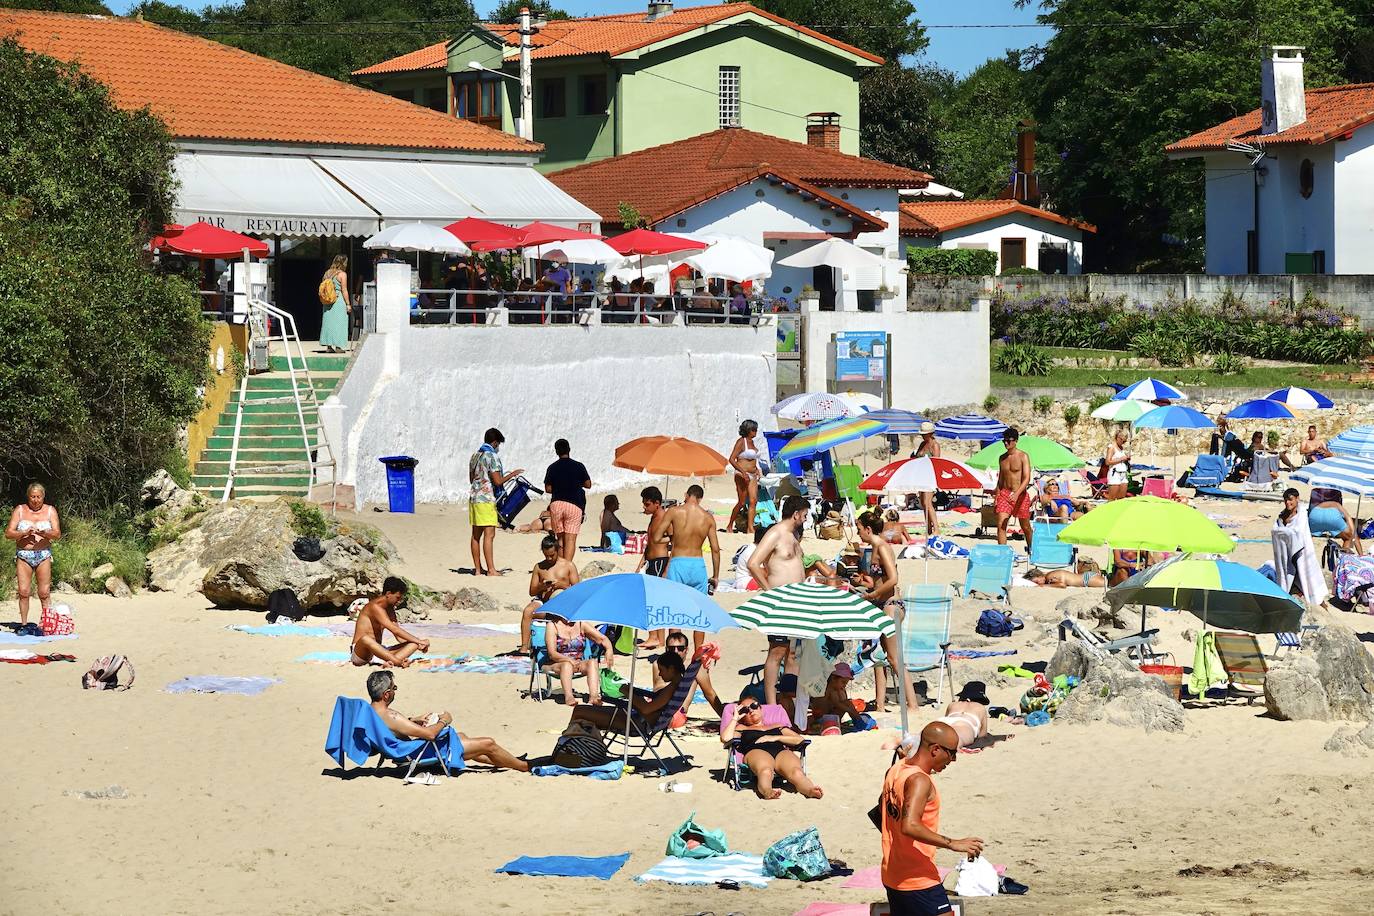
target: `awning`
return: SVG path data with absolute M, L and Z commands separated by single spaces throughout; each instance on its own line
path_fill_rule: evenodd
M 174 167 L 180 183 L 176 221 L 187 224 L 202 220 L 220 228 L 257 235 L 314 236 L 369 236 L 381 227 L 378 213 L 328 175 L 306 156 L 290 156 L 179 152 Z

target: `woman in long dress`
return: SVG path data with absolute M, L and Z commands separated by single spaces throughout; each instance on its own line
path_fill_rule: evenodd
M 322 279 L 332 282 L 335 288 L 335 297 L 323 314 L 320 333 L 320 343 L 329 353 L 339 353 L 347 350 L 349 342 L 349 322 L 352 309 L 348 294 L 347 273 L 346 275 L 347 259 L 346 255 L 337 255 Z

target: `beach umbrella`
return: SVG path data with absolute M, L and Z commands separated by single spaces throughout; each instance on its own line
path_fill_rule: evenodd
M 602 241 L 606 236 L 538 221 L 516 228 L 514 235 L 518 247 L 544 246 L 553 243 L 577 241 Z
M 981 441 L 998 439 L 1007 428 L 1005 424 L 991 418 L 976 414 L 963 414 L 942 419 L 937 422 L 935 433 L 936 437 L 958 440 L 974 440 Z
M 1328 441 L 1328 447 L 1332 452 L 1367 457 L 1374 457 L 1374 424 L 1352 427 Z
M 1067 543 L 1137 550 L 1230 553 L 1236 545 L 1224 531 L 1200 511 L 1184 504 L 1152 496 L 1138 496 L 1109 502 L 1093 509 L 1068 525 L 1059 533 L 1058 539 Z
M 882 400 L 880 396 L 871 393 L 852 390 L 848 390 L 843 392 L 839 392 L 834 395 L 849 406 L 849 416 L 867 415 L 882 407 Z
M 685 477 L 715 476 L 725 473 L 728 462 L 725 456 L 708 446 L 683 437 L 651 436 L 630 440 L 616 448 L 612 466 L 658 475 Z
M 689 238 L 638 228 L 610 238 L 607 243 L 622 255 L 629 256 L 662 255 L 682 251 L 703 251 L 709 247 L 706 243 Z
M 772 413 L 782 419 L 793 420 L 802 422 L 843 418 L 852 415 L 851 406 L 841 398 L 833 394 L 804 392 L 784 399 L 776 403 L 771 409 Z
M 777 262 L 780 265 L 792 267 L 829 267 L 842 270 L 877 269 L 881 270 L 884 266 L 883 260 L 878 256 L 842 239 L 831 237 L 819 243 L 808 247 Z
M 1374 496 L 1374 458 L 1346 455 L 1338 455 L 1331 458 L 1318 461 L 1290 473 L 1290 480 L 1316 487 L 1332 488 L 1358 496 Z
M 887 425 L 880 421 L 861 416 L 833 420 L 815 425 L 801 431 L 782 447 L 775 460 L 780 463 L 817 454 L 847 442 L 883 433 L 887 430 Z
M 887 435 L 919 435 L 920 427 L 923 423 L 929 422 L 925 417 L 910 411 L 893 408 L 883 408 L 869 411 L 863 414 L 866 418 L 879 420 L 888 424 Z
M 183 227 L 168 226 L 161 235 L 150 240 L 150 247 L 155 250 L 169 251 L 202 259 L 235 259 L 241 257 L 245 248 L 252 256 L 265 257 L 268 253 L 268 244 L 264 241 L 217 227 L 202 220 Z
M 826 636 L 836 639 L 868 639 L 895 635 L 897 623 L 882 610 L 856 593 L 821 584 L 801 582 L 778 587 L 762 592 L 735 608 L 732 615 L 737 625 L 774 636 L 808 639 Z
M 713 632 L 740 625 L 710 597 L 690 587 L 663 578 L 633 573 L 618 573 L 587 579 L 556 595 L 541 607 L 543 613 L 560 617 L 571 622 L 586 622 L 619 625 L 638 631 L 671 628 L 688 631 Z M 626 696 L 632 699 L 634 695 L 636 653 L 632 652 L 630 677 Z M 624 760 L 628 766 L 629 741 L 627 739 Z
M 1207 625 L 1253 633 L 1298 632 L 1305 606 L 1256 570 L 1242 564 L 1225 560 L 1187 557 L 1174 557 L 1139 572 L 1106 593 L 1107 600 L 1114 609 L 1129 604 L 1176 608 L 1192 612 Z
M 364 249 L 380 249 L 449 254 L 470 254 L 470 248 L 445 228 L 422 222 L 407 222 L 394 225 L 366 239 L 363 244 Z
M 445 229 L 471 247 L 480 242 L 483 246 L 480 250 L 490 250 L 494 248 L 511 248 L 518 247 L 517 238 L 517 230 L 513 227 L 474 217 L 467 217 L 446 225 Z
M 1133 400 L 1110 400 L 1090 413 L 1093 418 L 1114 422 L 1130 423 L 1154 408 L 1149 402 Z
M 1034 469 L 1044 471 L 1075 469 L 1085 466 L 1085 462 L 1074 455 L 1064 446 L 1050 439 L 1036 436 L 1025 435 L 1020 437 L 1017 442 L 1018 447 L 1027 454 Z M 997 467 L 1001 457 L 1006 451 L 1005 445 L 999 441 L 984 448 L 968 459 L 968 465 L 975 468 L 986 469 Z
M 1244 402 L 1227 412 L 1228 418 L 1233 420 L 1250 419 L 1293 419 L 1294 415 L 1287 405 L 1278 401 L 1265 399 L 1254 399 Z
M 1188 396 L 1178 389 L 1162 381 L 1152 378 L 1147 378 L 1126 387 L 1113 396 L 1113 400 L 1137 400 L 1146 401 L 1169 400 L 1186 400 Z
M 1176 405 L 1169 405 L 1149 410 L 1134 421 L 1133 426 L 1137 429 L 1145 429 L 1149 428 L 1170 430 L 1215 428 L 1215 423 L 1203 413 L 1192 408 Z M 1173 469 L 1177 478 L 1177 439 L 1173 451 Z
M 741 283 L 764 280 L 771 276 L 774 252 L 739 236 L 689 233 L 683 235 L 710 244 L 705 250 L 689 254 L 683 261 L 704 277 L 724 279 Z
M 1332 400 L 1318 391 L 1308 388 L 1291 386 L 1286 388 L 1277 389 L 1264 396 L 1265 399 L 1282 403 L 1294 410 L 1331 409 L 1335 404 Z
M 900 460 L 887 465 L 865 478 L 859 485 L 860 489 L 868 491 L 899 492 L 917 492 L 991 489 L 995 483 L 989 475 L 962 462 L 948 458 L 927 456 Z

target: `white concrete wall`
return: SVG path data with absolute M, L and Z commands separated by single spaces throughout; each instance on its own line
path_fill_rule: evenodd
M 989 392 L 989 312 L 986 300 L 978 303 L 974 311 L 875 313 L 807 312 L 803 316 L 802 332 L 806 354 L 803 379 L 805 391 L 825 391 L 833 372 L 833 334 L 844 331 L 885 331 L 891 335 L 891 405 L 905 409 L 918 410 L 981 402 Z M 871 388 L 845 383 L 845 387 Z
M 1335 241 L 1327 256 L 1328 271 L 1341 274 L 1374 274 L 1374 129 L 1367 126 L 1356 131 L 1351 141 L 1337 141 L 1327 147 L 1333 148 L 1334 236 Z
M 1039 246 L 1043 243 L 1063 244 L 1067 246 L 1068 274 L 1079 275 L 1082 269 L 1082 232 L 1055 222 L 1017 214 L 993 219 L 943 233 L 937 241 L 923 238 L 907 237 L 902 240 L 901 250 L 904 254 L 907 246 L 918 247 L 939 247 L 949 249 L 978 246 L 983 247 L 998 255 L 997 273 L 1003 270 L 1001 262 L 1001 241 L 1005 238 L 1022 238 L 1026 240 L 1026 266 L 1039 271 Z
M 1246 159 L 1238 153 L 1217 153 L 1204 156 L 1205 194 L 1205 269 L 1208 274 L 1234 275 L 1247 273 L 1247 232 L 1253 225 L 1253 176 Z

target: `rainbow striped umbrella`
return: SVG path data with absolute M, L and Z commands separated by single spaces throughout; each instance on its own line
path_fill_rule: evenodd
M 854 417 L 829 421 L 807 428 L 792 438 L 776 456 L 776 461 L 783 462 L 796 458 L 808 457 L 831 449 L 841 444 L 885 432 L 888 427 L 884 422 L 863 417 Z

